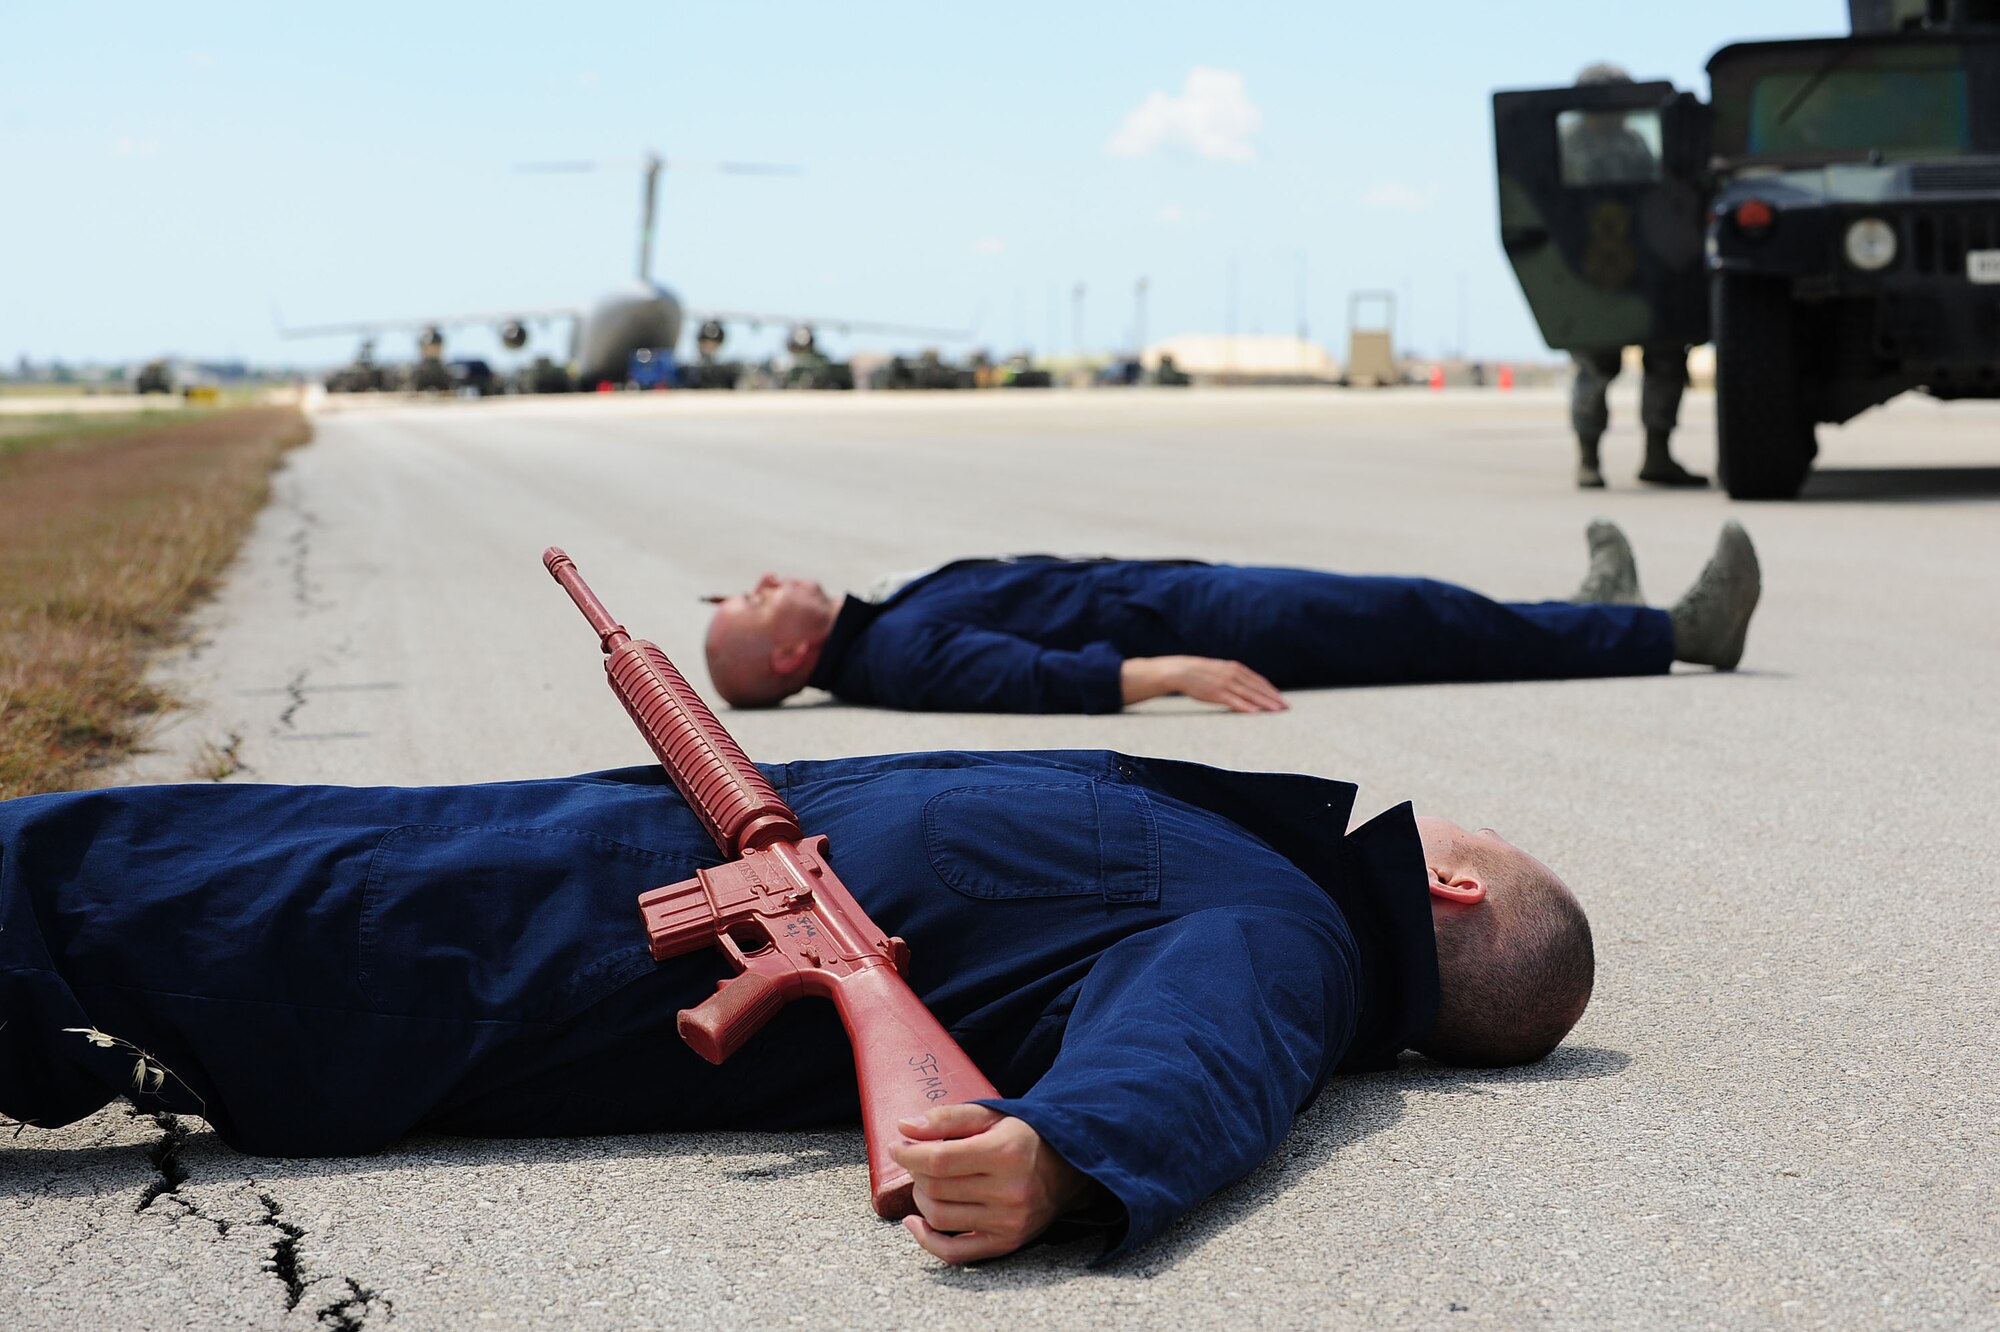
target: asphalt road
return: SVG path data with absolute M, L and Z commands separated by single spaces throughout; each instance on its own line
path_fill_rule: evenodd
M 1567 595 L 1582 571 L 1584 521 L 1602 511 L 1627 526 L 1655 601 L 1678 595 L 1733 512 L 1759 543 L 1767 587 L 1741 672 L 1610 681 L 1306 692 L 1286 715 L 1239 717 L 1168 699 L 1108 718 L 902 716 L 807 702 L 729 719 L 751 755 L 773 759 L 934 747 L 1095 746 L 1356 779 L 1365 815 L 1399 800 L 1496 827 L 1561 870 L 1593 913 L 1601 964 L 1596 1000 L 1564 1050 L 1534 1069 L 1474 1075 L 1424 1065 L 1335 1085 L 1302 1118 L 1280 1155 L 1128 1262 L 1100 1270 L 1074 1245 L 949 1271 L 868 1213 L 858 1132 L 498 1143 L 428 1138 L 365 1160 L 289 1161 L 238 1157 L 205 1131 L 110 1111 L 63 1131 L 0 1136 L 0 1320 L 12 1327 L 729 1327 L 2000 1327 L 2000 912 L 1996 661 L 2000 661 L 2000 410 L 1910 400 L 1826 436 L 1808 500 L 1775 507 L 1638 489 L 1630 401 L 1607 445 L 1610 492 L 1574 491 L 1554 394 L 1288 392 L 636 398 L 393 407 L 323 415 L 188 649 L 160 666 L 194 700 L 129 777 L 417 784 L 548 775 L 644 761 L 647 753 L 603 684 L 594 637 L 537 563 L 545 544 L 564 544 L 615 612 L 699 675 L 700 593 L 741 587 L 766 567 L 815 573 L 835 588 L 968 552 L 1101 551 L 1434 574 L 1513 598 Z M 1694 396 L 1681 456 L 1711 465 L 1710 403 Z

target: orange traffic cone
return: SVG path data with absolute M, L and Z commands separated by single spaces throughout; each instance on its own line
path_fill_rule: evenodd
M 1503 365 L 1498 368 L 1497 379 L 1497 387 L 1502 390 L 1511 390 L 1514 385 L 1514 375 L 1510 365 Z
M 1442 390 L 1445 386 L 1445 376 L 1442 366 L 1434 366 L 1429 377 L 1429 386 L 1434 390 Z

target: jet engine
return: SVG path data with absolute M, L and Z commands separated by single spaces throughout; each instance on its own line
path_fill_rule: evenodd
M 435 326 L 427 326 L 421 332 L 417 340 L 418 349 L 423 359 L 430 360 L 441 359 L 444 348 L 444 340 L 441 330 Z
M 725 329 L 721 322 L 711 319 L 704 322 L 698 330 L 696 341 L 698 351 L 705 357 L 710 357 L 720 350 L 725 340 Z
M 501 325 L 498 335 L 503 346 L 510 350 L 518 350 L 525 346 L 529 339 L 528 328 L 518 320 L 509 320 Z
M 786 345 L 788 351 L 795 355 L 804 355 L 813 353 L 816 349 L 815 335 L 812 326 L 805 324 L 795 324 L 788 332 Z

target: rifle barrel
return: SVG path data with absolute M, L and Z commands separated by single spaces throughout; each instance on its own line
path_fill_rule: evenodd
M 613 616 L 583 580 L 573 561 L 561 548 L 552 546 L 545 551 L 543 561 L 546 569 L 562 586 L 599 636 L 602 651 L 608 654 L 630 638 L 629 632 Z

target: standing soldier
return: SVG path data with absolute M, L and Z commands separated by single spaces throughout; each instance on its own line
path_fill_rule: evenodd
M 1626 124 L 1623 111 L 1584 112 L 1562 127 L 1562 173 L 1565 186 L 1648 183 L 1660 179 L 1661 164 L 1653 147 Z M 1687 346 L 1679 342 L 1644 345 L 1640 415 L 1647 439 L 1639 481 L 1664 486 L 1705 486 L 1707 477 L 1687 471 L 1670 456 L 1669 445 L 1686 379 Z M 1607 390 L 1621 368 L 1622 347 L 1607 347 L 1572 351 L 1576 371 L 1571 400 L 1571 420 L 1579 443 L 1578 486 L 1601 489 L 1605 484 L 1599 462 L 1599 444 L 1609 420 Z M 1613 64 L 1592 64 L 1578 73 L 1578 86 L 1632 82 L 1629 73 Z

